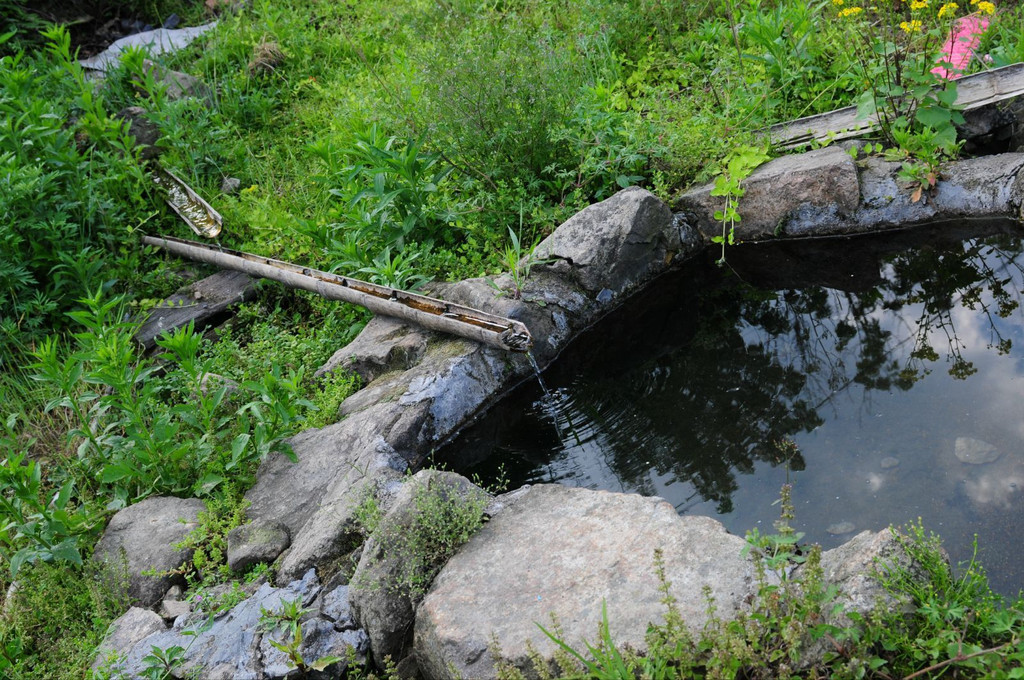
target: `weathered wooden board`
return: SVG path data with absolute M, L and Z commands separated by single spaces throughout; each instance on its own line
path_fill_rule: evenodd
M 857 107 L 852 106 L 841 109 L 774 125 L 766 130 L 773 146 L 784 149 L 789 149 L 816 141 L 831 139 L 835 141 L 860 136 L 879 128 L 876 117 L 857 118 Z M 958 80 L 958 91 L 957 106 L 966 111 L 1013 98 L 1024 94 L 1024 62 L 967 76 Z
M 230 307 L 244 301 L 251 300 L 255 294 L 255 280 L 245 273 L 234 271 L 222 271 L 187 286 L 165 300 L 150 312 L 149 317 L 136 333 L 135 339 L 147 349 L 154 347 L 156 338 L 166 331 L 178 329 L 194 321 L 197 331 L 219 322 L 227 315 Z

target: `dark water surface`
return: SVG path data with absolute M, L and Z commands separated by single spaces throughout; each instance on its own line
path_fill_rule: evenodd
M 969 559 L 975 533 L 993 586 L 1007 595 L 1024 588 L 1024 315 L 1020 304 L 1024 278 L 1021 231 L 1013 225 L 969 223 L 886 235 L 738 247 L 728 250 L 729 267 L 721 270 L 703 260 L 665 278 L 579 339 L 543 377 L 553 394 L 545 398 L 535 380 L 513 393 L 440 453 L 440 459 L 460 472 L 494 480 L 501 465 L 511 485 L 546 482 L 662 496 L 684 514 L 714 515 L 737 535 L 755 527 L 768 531 L 777 517 L 779 488 L 789 479 L 793 484 L 797 527 L 811 541 L 833 548 L 862 529 L 878 529 L 922 518 L 926 528 L 939 532 L 954 561 Z

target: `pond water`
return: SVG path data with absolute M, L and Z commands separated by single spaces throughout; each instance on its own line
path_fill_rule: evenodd
M 940 534 L 954 562 L 970 559 L 973 536 L 978 535 L 979 555 L 996 590 L 1011 596 L 1024 586 L 1024 521 L 1024 312 L 1020 305 L 1024 277 L 1021 232 L 1010 224 L 966 223 L 877 236 L 740 246 L 728 250 L 728 267 L 719 269 L 703 258 L 664 278 L 579 339 L 544 376 L 549 396 L 533 381 L 515 391 L 439 453 L 441 460 L 460 472 L 491 481 L 504 474 L 511 486 L 545 482 L 662 496 L 684 514 L 713 515 L 739 536 L 754 527 L 771 531 L 781 485 L 792 482 L 797 528 L 810 540 L 832 548 L 861 531 L 923 519 L 925 527 Z

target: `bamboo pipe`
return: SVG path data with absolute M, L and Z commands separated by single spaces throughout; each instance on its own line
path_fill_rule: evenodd
M 222 249 L 196 242 L 170 237 L 142 236 L 143 243 L 161 248 L 179 256 L 283 283 L 288 286 L 314 292 L 328 299 L 344 301 L 362 306 L 377 314 L 393 317 L 414 323 L 430 330 L 445 332 L 474 340 L 503 350 L 525 352 L 532 346 L 532 338 L 526 326 L 521 322 L 441 300 L 391 288 L 244 252 Z

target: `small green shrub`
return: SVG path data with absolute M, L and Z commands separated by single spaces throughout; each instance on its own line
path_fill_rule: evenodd
M 293 456 L 285 440 L 302 425 L 301 410 L 311 405 L 297 394 L 302 370 L 284 375 L 275 364 L 257 380 L 244 381 L 240 387 L 247 400 L 236 408 L 226 399 L 228 385 L 206 391 L 202 380 L 209 372 L 209 363 L 198 358 L 202 340 L 191 325 L 163 336 L 156 342 L 167 351 L 160 357 L 178 368 L 165 378 L 156 378 L 157 364 L 139 355 L 133 335 L 138 325 L 124 321 L 123 298 L 105 299 L 101 292 L 80 301 L 86 307 L 71 314 L 83 329 L 75 334 L 76 350 L 68 354 L 53 338 L 45 340 L 34 352 L 33 377 L 53 388 L 58 395 L 47 404 L 47 410 L 66 409 L 73 414 L 74 429 L 67 436 L 77 443 L 77 456 L 68 462 L 81 490 L 110 496 L 107 508 L 116 509 L 155 493 L 209 495 L 230 473 L 245 481 L 258 462 L 275 450 Z
M 339 409 L 342 403 L 360 388 L 361 380 L 357 375 L 341 370 L 337 370 L 324 377 L 309 400 L 314 404 L 315 411 L 306 417 L 306 425 L 311 428 L 322 427 L 337 422 Z
M 227 535 L 233 529 L 245 523 L 245 513 L 248 503 L 240 494 L 232 493 L 228 490 L 221 495 L 208 499 L 206 509 L 198 514 L 198 525 L 174 548 L 193 552 L 191 564 L 185 566 L 186 575 L 192 587 L 210 586 L 230 580 L 233 575 L 227 564 Z
M 483 512 L 490 499 L 482 492 L 464 493 L 456 483 L 443 479 L 435 479 L 425 484 L 419 484 L 413 491 L 412 505 L 406 517 L 387 520 L 383 518 L 375 501 L 370 497 L 363 501 L 356 514 L 364 532 L 371 536 L 391 559 L 397 560 L 399 568 L 397 581 L 388 585 L 399 593 L 414 600 L 423 596 L 441 567 L 483 524 Z M 367 587 L 377 587 L 373 584 L 363 584 Z

